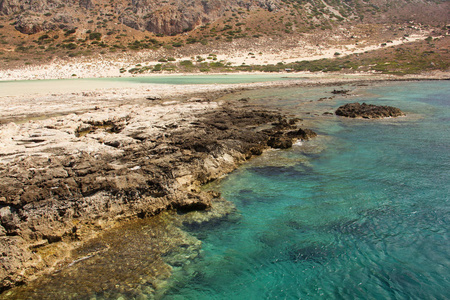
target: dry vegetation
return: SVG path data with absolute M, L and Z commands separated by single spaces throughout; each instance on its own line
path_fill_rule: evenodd
M 63 20 L 61 28 L 43 31 L 33 34 L 23 34 L 16 30 L 18 15 L 0 15 L 0 56 L 1 68 L 16 68 L 28 65 L 45 64 L 56 58 L 71 59 L 101 55 L 110 58 L 145 54 L 149 60 L 161 60 L 161 64 L 144 70 L 138 67 L 130 72 L 167 71 L 212 71 L 255 70 L 272 71 L 284 68 L 315 70 L 359 69 L 394 72 L 394 66 L 404 70 L 406 62 L 402 60 L 401 49 L 396 52 L 380 51 L 354 58 L 338 59 L 326 62 L 316 62 L 312 68 L 307 64 L 292 64 L 288 66 L 278 66 L 229 68 L 226 61 L 219 62 L 213 59 L 209 62 L 204 58 L 205 54 L 214 53 L 228 53 L 240 49 L 252 54 L 286 50 L 303 45 L 311 51 L 337 45 L 347 45 L 354 46 L 385 43 L 388 47 L 391 40 L 425 30 L 434 30 L 444 35 L 449 32 L 444 21 L 448 13 L 444 10 L 436 10 L 436 6 L 422 4 L 414 6 L 408 5 L 399 5 L 400 1 L 374 1 L 368 2 L 350 1 L 346 4 L 338 0 L 321 1 L 315 0 L 282 0 L 276 12 L 261 8 L 252 10 L 241 8 L 225 9 L 222 15 L 212 22 L 201 24 L 180 34 L 165 35 L 134 29 L 124 25 L 118 14 L 120 6 L 128 5 L 126 1 L 112 1 L 98 0 L 92 9 L 85 11 L 74 9 L 68 3 L 66 7 L 40 14 L 39 17 L 49 22 L 60 17 L 59 11 L 63 9 L 70 12 L 69 20 Z M 438 61 L 446 59 L 445 53 L 439 49 L 432 49 L 431 43 L 427 43 L 422 47 L 408 47 L 406 58 L 426 56 L 434 68 L 446 68 L 447 64 Z M 175 64 L 165 60 L 191 56 L 192 65 L 186 62 Z M 411 10 L 416 7 L 416 22 L 411 20 Z M 369 57 L 381 55 L 378 62 L 371 61 Z M 427 9 L 435 15 L 421 13 Z M 362 67 L 377 63 L 375 67 Z M 379 65 L 391 61 L 390 65 Z M 422 20 L 427 26 L 417 22 Z M 380 20 L 387 22 L 381 25 Z

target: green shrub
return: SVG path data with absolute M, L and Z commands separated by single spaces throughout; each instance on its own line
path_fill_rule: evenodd
M 220 62 L 211 62 L 210 65 L 212 68 L 219 68 L 224 67 L 224 64 Z
M 199 41 L 195 38 L 190 37 L 186 40 L 186 44 L 193 44 L 198 42 Z
M 67 30 L 65 33 L 65 36 L 67 36 L 76 32 L 76 28 L 72 28 L 74 29 Z
M 70 43 L 68 44 L 64 44 L 63 47 L 69 49 L 69 50 L 73 50 L 77 48 L 77 45 L 74 43 Z
M 92 40 L 100 40 L 102 36 L 102 34 L 98 32 L 93 32 L 89 33 L 89 39 Z
M 161 71 L 162 67 L 162 64 L 156 64 L 153 69 L 153 72 Z
M 180 62 L 180 65 L 183 66 L 193 66 L 193 65 L 192 61 L 188 60 L 184 60 Z
M 132 74 L 136 74 L 139 73 L 140 69 L 141 68 L 131 68 L 133 69 L 129 69 L 128 72 Z M 123 73 L 122 71 L 121 73 Z
M 41 36 L 37 39 L 40 41 L 47 39 L 49 39 L 50 38 L 48 34 L 45 34 Z

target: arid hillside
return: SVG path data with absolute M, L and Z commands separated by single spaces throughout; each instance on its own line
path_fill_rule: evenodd
M 334 47 L 338 45 L 350 45 L 365 43 L 377 44 L 419 32 L 439 32 L 434 35 L 447 34 L 447 22 L 450 18 L 450 2 L 430 0 L 283 0 L 193 0 L 189 1 L 175 0 L 167 1 L 139 0 L 0 0 L 0 60 L 2 68 L 12 68 L 33 64 L 45 64 L 57 58 L 68 59 L 103 54 L 134 56 L 139 52 L 145 52 L 152 58 L 160 52 L 172 52 L 180 57 L 197 55 L 215 50 L 225 53 L 240 47 L 251 52 L 284 51 L 298 46 L 314 50 Z

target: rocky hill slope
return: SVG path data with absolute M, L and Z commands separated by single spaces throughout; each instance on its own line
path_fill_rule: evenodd
M 395 39 L 395 36 L 410 35 L 412 30 L 433 29 L 446 30 L 446 23 L 450 18 L 450 2 L 433 0 L 367 0 L 194 0 L 188 1 L 176 0 L 166 1 L 144 0 L 0 0 L 0 58 L 3 62 L 3 68 L 13 65 L 44 63 L 55 57 L 89 56 L 96 53 L 118 53 L 130 51 L 153 51 L 159 49 L 179 49 L 186 45 L 211 46 L 207 49 L 230 48 L 227 43 L 238 40 L 253 45 L 273 39 L 278 50 L 288 49 L 290 45 L 282 41 L 304 42 L 307 47 L 321 47 L 336 43 L 358 43 L 360 39 L 379 43 Z M 184 56 L 198 55 L 202 49 L 195 49 L 196 54 L 186 50 Z
M 116 0 L 112 1 L 98 0 L 79 0 L 75 1 L 59 0 L 0 0 L 0 13 L 6 16 L 10 16 L 15 25 L 15 29 L 23 33 L 32 34 L 42 31 L 78 27 L 82 29 L 90 28 L 89 24 L 97 23 L 101 29 L 111 21 L 117 25 L 121 24 L 137 30 L 151 32 L 156 34 L 171 35 L 178 34 L 189 31 L 199 26 L 214 22 L 231 12 L 240 19 L 245 16 L 257 12 L 288 12 L 292 16 L 298 17 L 305 25 L 312 25 L 330 22 L 355 21 L 365 22 L 373 22 L 412 21 L 429 23 L 444 22 L 448 20 L 449 12 L 442 7 L 449 7 L 445 2 L 430 0 L 416 0 L 412 1 L 402 0 L 387 1 L 383 0 L 371 0 L 367 1 L 355 0 L 342 1 L 338 0 L 198 0 L 185 1 L 179 0 L 166 1 L 144 0 Z

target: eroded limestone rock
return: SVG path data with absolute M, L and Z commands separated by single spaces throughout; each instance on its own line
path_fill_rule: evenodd
M 295 125 L 295 120 L 291 122 L 278 113 L 239 105 L 219 105 L 213 102 L 187 102 L 169 105 L 125 106 L 101 109 L 79 115 L 74 114 L 40 121 L 30 121 L 23 124 L 6 124 L 0 126 L 0 141 L 2 152 L 0 158 L 0 236 L 10 250 L 1 252 L 1 290 L 33 278 L 44 271 L 50 271 L 60 261 L 71 254 L 69 250 L 76 247 L 100 230 L 114 225 L 118 220 L 153 215 L 168 209 L 176 209 L 183 212 L 210 208 L 216 195 L 199 190 L 200 186 L 232 171 L 242 162 L 270 147 L 276 147 L 269 141 L 274 140 L 285 143 L 284 148 L 289 147 L 294 139 L 306 139 L 313 134 L 298 129 Z

